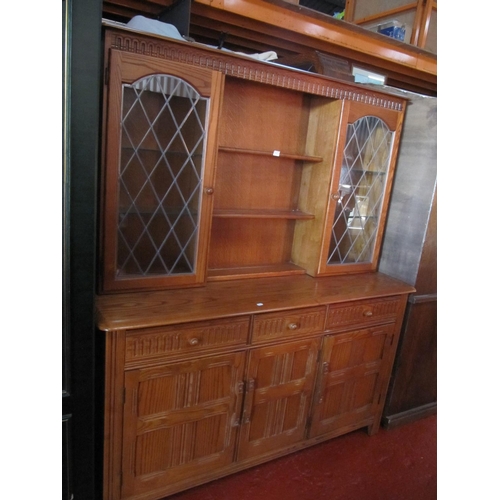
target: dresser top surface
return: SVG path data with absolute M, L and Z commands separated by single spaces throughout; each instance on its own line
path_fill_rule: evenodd
M 135 292 L 105 295 L 99 295 L 96 299 L 97 327 L 103 331 L 141 328 L 215 319 L 225 317 L 231 317 L 322 305 L 413 293 L 415 289 L 411 286 L 380 273 L 370 273 L 340 276 L 315 278 L 305 275 L 214 282 L 210 282 L 201 287 L 145 292 Z

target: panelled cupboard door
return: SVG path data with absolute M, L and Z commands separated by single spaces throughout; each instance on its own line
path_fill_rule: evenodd
M 246 385 L 246 389 L 238 455 L 239 460 L 250 458 L 280 449 L 305 439 L 305 430 L 314 383 L 320 339 L 311 339 L 302 341 L 255 349 L 250 354 Z
M 379 398 L 384 388 L 384 381 L 388 376 L 386 359 L 391 357 L 394 334 L 394 323 L 345 333 L 325 336 L 318 371 L 317 387 L 312 410 L 312 418 L 309 438 L 339 430 L 360 427 L 370 424 L 368 420 L 374 416 L 379 408 Z
M 123 432 L 122 498 L 133 497 L 156 490 L 160 491 L 178 482 L 187 480 L 227 465 L 233 462 L 236 433 L 241 409 L 245 353 L 232 353 L 162 366 L 135 370 L 125 373 L 125 400 Z
M 376 270 L 378 261 L 397 155 L 397 151 L 404 113 L 392 110 L 355 102 L 345 102 L 335 156 L 335 164 L 330 195 L 327 205 L 327 213 L 319 265 L 318 274 L 342 274 L 350 272 L 364 272 Z
M 101 229 L 102 291 L 113 291 L 150 289 L 201 284 L 205 279 L 212 207 L 217 120 L 219 115 L 223 77 L 221 73 L 146 56 L 111 50 L 107 96 L 104 160 L 103 219 Z

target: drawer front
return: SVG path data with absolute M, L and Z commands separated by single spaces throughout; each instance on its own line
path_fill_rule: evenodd
M 326 329 L 331 331 L 341 329 L 352 326 L 361 326 L 388 321 L 394 321 L 397 319 L 401 304 L 401 297 L 397 296 L 388 298 L 370 300 L 339 304 L 333 304 L 329 305 L 326 324 Z
M 254 319 L 252 333 L 252 345 L 283 338 L 293 338 L 302 336 L 305 334 L 318 333 L 323 332 L 326 313 L 326 307 L 321 307 L 307 308 L 289 311 L 274 313 L 267 313 L 256 315 Z
M 165 356 L 170 357 L 201 352 L 208 349 L 212 350 L 216 348 L 245 346 L 248 342 L 250 319 L 249 315 L 241 318 L 213 321 L 144 329 L 126 332 L 125 360 L 126 364 L 135 364 L 143 360 L 149 360 Z

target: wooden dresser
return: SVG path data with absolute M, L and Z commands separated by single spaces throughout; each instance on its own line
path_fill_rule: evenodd
M 104 499 L 157 499 L 365 426 L 370 435 L 378 431 L 407 300 L 414 287 L 377 272 L 378 262 L 406 100 L 337 80 L 182 41 L 173 40 L 106 25 L 104 40 L 103 127 L 100 253 L 100 292 L 96 301 L 99 334 L 106 336 Z

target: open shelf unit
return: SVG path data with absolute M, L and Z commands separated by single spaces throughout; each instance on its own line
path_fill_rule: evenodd
M 292 253 L 298 221 L 313 221 L 319 214 L 304 203 L 313 178 L 322 177 L 328 188 L 333 162 L 332 146 L 335 142 L 334 133 L 337 128 L 338 113 L 330 112 L 339 105 L 330 99 L 235 78 L 226 77 L 219 129 L 219 142 L 215 184 L 214 205 L 208 264 L 208 280 L 239 278 L 251 276 L 305 273 L 304 269 L 293 262 Z M 320 130 L 330 131 L 331 136 L 318 140 Z
M 188 44 L 109 28 L 106 44 L 109 55 L 109 85 L 104 86 L 105 158 L 103 193 L 102 264 L 102 289 L 106 292 L 204 285 L 208 281 L 304 274 L 314 276 L 376 270 L 405 103 L 403 99 L 328 78 Z

